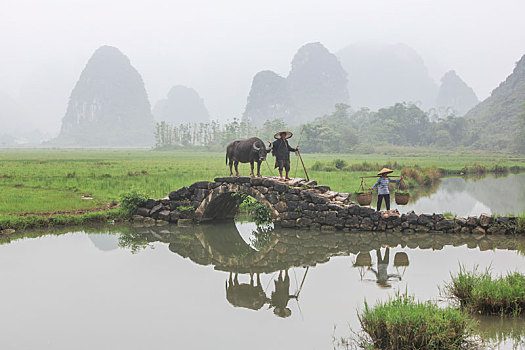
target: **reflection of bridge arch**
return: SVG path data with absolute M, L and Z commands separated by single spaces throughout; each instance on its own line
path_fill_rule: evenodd
M 224 186 L 220 186 L 210 191 L 206 198 L 204 198 L 196 210 L 195 214 L 197 221 L 204 221 L 216 219 L 224 219 L 233 218 L 237 210 L 237 206 L 236 199 L 231 195 L 238 192 L 243 192 L 253 197 L 271 211 L 272 217 L 275 220 L 279 215 L 279 213 L 265 196 L 261 190 L 244 184 L 239 184 L 233 183 Z

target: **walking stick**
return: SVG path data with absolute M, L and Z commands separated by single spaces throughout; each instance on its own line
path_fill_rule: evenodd
M 307 171 L 305 166 L 301 155 L 299 150 L 297 150 L 297 152 L 301 161 L 306 177 L 307 181 L 309 181 L 309 175 L 308 177 Z

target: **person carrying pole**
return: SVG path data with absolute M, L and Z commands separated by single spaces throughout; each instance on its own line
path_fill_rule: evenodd
M 370 190 L 378 188 L 378 192 L 377 211 L 380 211 L 381 209 L 382 200 L 384 199 L 386 206 L 388 212 L 390 209 L 390 194 L 388 186 L 390 182 L 398 183 L 403 179 L 403 175 L 397 180 L 392 179 L 388 177 L 388 174 L 393 172 L 393 170 L 387 168 L 383 168 L 377 175 L 379 178 L 374 186 L 367 188 Z
M 288 131 L 282 131 L 275 134 L 273 138 L 277 139 L 273 142 L 272 153 L 276 158 L 275 167 L 279 169 L 280 179 L 283 180 L 283 167 L 286 173 L 285 179 L 290 180 L 289 174 L 290 168 L 290 153 L 291 151 L 295 152 L 299 150 L 299 145 L 295 148 L 291 147 L 288 143 L 287 139 L 291 138 L 294 135 Z

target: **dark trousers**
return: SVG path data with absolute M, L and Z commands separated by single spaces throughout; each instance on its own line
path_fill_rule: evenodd
M 390 195 L 388 194 L 384 195 L 378 195 L 377 207 L 377 211 L 380 211 L 381 209 L 382 200 L 384 199 L 386 206 L 387 210 L 390 210 Z

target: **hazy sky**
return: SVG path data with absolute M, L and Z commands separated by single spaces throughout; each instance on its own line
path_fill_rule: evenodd
M 454 69 L 474 89 L 480 99 L 485 98 L 512 70 L 516 61 L 525 53 L 525 0 L 472 1 L 446 0 L 433 1 L 415 0 L 373 0 L 317 1 L 295 0 L 235 1 L 231 0 L 213 1 L 52 0 L 0 0 L 0 91 L 17 99 L 24 89 L 32 88 L 50 75 L 56 74 L 57 94 L 65 94 L 63 112 L 49 125 L 58 125 L 65 111 L 68 96 L 83 67 L 95 49 L 102 45 L 116 46 L 127 56 L 142 75 L 152 104 L 166 95 L 171 85 L 182 84 L 195 88 L 204 99 L 213 118 L 231 118 L 242 113 L 253 75 L 267 68 L 287 76 L 292 58 L 299 47 L 309 42 L 320 41 L 333 53 L 352 43 L 406 43 L 422 55 L 436 82 L 446 70 Z

